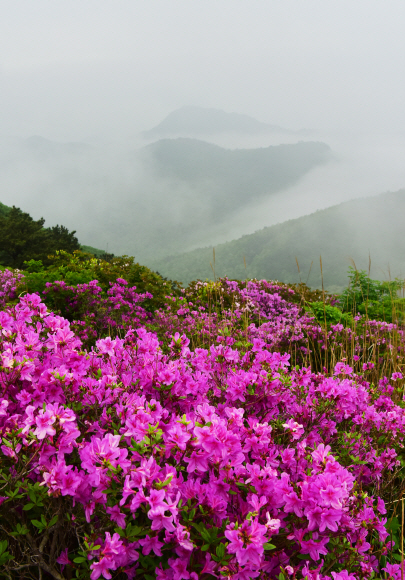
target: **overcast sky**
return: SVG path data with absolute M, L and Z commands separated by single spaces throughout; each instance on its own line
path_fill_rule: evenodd
M 405 1 L 394 0 L 201 0 L 0 0 L 0 134 L 26 137 L 35 134 L 62 140 L 94 139 L 133 135 L 156 124 L 173 109 L 186 105 L 206 106 L 249 114 L 261 120 L 290 128 L 351 129 L 356 131 L 405 132 Z

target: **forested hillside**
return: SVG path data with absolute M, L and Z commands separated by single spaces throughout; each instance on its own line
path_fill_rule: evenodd
M 394 193 L 387 193 L 374 197 L 351 201 L 296 219 L 272 226 L 230 242 L 219 245 L 215 248 L 215 273 L 217 277 L 222 276 L 239 279 L 251 278 L 279 280 L 285 282 L 298 282 L 300 277 L 314 287 L 321 287 L 320 257 L 322 255 L 324 283 L 329 288 L 340 289 L 347 284 L 347 271 L 352 259 L 358 268 L 367 269 L 371 257 L 371 273 L 374 278 L 383 279 L 404 274 L 403 258 L 405 254 L 405 239 L 403 235 L 403 217 L 405 213 L 405 189 Z M 185 282 L 197 279 L 213 278 L 213 271 L 210 264 L 213 260 L 212 246 L 151 262 L 152 267 L 157 268 L 164 275 Z M 298 272 L 296 257 L 302 274 Z
M 210 204 L 210 218 L 216 221 L 224 221 L 229 213 L 234 212 L 257 199 L 284 189 L 294 184 L 310 170 L 314 167 L 325 162 L 331 158 L 330 148 L 326 144 L 317 142 L 302 142 L 255 149 L 238 149 L 230 150 L 196 139 L 179 138 L 159 140 L 144 149 L 145 158 L 153 174 L 160 178 L 180 182 L 193 193 L 197 187 L 204 200 L 203 205 Z

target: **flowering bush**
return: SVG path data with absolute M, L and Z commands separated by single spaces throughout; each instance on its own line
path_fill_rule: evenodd
M 138 304 L 153 296 L 148 292 L 141 294 L 136 292 L 136 287 L 128 287 L 127 281 L 118 277 L 114 284 L 110 282 L 110 287 L 104 297 L 97 280 L 93 280 L 88 283 L 69 286 L 64 281 L 48 282 L 42 295 L 56 307 L 58 312 L 63 313 L 72 323 L 72 327 L 86 347 L 94 344 L 95 339 L 100 338 L 106 334 L 113 335 L 128 329 L 138 327 L 149 318 L 148 313 Z
M 0 270 L 0 308 L 3 309 L 6 305 L 8 303 L 16 299 L 18 290 L 24 277 L 23 273 L 17 270 L 13 271 L 13 270 L 6 269 L 4 270 Z
M 375 381 L 377 358 L 393 352 L 394 337 L 401 342 L 402 335 L 395 325 L 373 324 L 352 330 L 351 341 L 345 342 L 349 328 L 323 329 L 296 304 L 281 296 L 282 287 L 258 281 L 243 285 L 221 280 L 218 302 L 212 309 L 202 286 L 193 289 L 194 296 L 168 297 L 167 308 L 145 323 L 136 292 L 119 279 L 104 299 L 95 282 L 75 290 L 59 284 L 49 289 L 70 294 L 65 307 L 89 334 L 95 327 L 88 315 L 89 308 L 101 320 L 113 319 L 121 330 L 108 337 L 108 327 L 99 324 L 97 345 L 87 350 L 69 320 L 49 311 L 38 295 L 29 293 L 0 313 L 0 425 L 2 441 L 0 448 L 0 572 L 10 578 L 139 578 L 166 580 L 194 580 L 203 577 L 333 580 L 372 578 L 384 572 L 399 580 L 397 507 L 404 490 L 401 475 L 405 421 L 400 353 L 390 360 L 396 371 Z M 313 345 L 321 340 L 320 353 L 346 352 L 352 343 L 353 364 L 337 359 L 319 371 L 291 362 L 298 348 L 302 360 L 314 356 Z M 381 351 L 369 353 L 365 332 L 370 340 L 380 341 Z M 383 361 L 379 370 L 391 368 Z

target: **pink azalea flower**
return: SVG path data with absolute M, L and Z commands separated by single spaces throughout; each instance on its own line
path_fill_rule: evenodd
M 218 577 L 216 573 L 215 572 L 218 565 L 218 564 L 211 559 L 211 554 L 207 551 L 205 557 L 205 562 L 204 567 L 201 572 L 201 575 L 206 574 L 204 573 L 209 574 L 213 576 Z
M 318 534 L 314 533 L 313 538 L 307 541 L 303 540 L 301 542 L 301 553 L 305 554 L 309 554 L 313 560 L 320 560 L 320 554 L 327 555 L 328 551 L 325 546 L 329 541 L 328 537 L 321 538 L 319 542 L 314 541 L 318 538 Z
M 51 426 L 55 421 L 55 416 L 49 411 L 41 411 L 35 419 L 37 427 L 34 433 L 40 440 L 44 439 L 47 435 L 52 436 L 56 434 L 56 430 Z
M 115 566 L 112 561 L 105 557 L 103 557 L 100 561 L 93 563 L 90 567 L 92 571 L 90 578 L 92 580 L 97 580 L 101 575 L 107 580 L 111 579 L 112 577 L 109 570 Z
M 60 555 L 56 560 L 56 562 L 60 564 L 62 567 L 62 572 L 66 565 L 72 564 L 68 557 L 68 548 L 66 548 L 66 549 L 62 551 Z
M 235 555 L 239 564 L 244 565 L 250 562 L 256 566 L 260 565 L 264 551 L 263 545 L 266 541 L 265 535 L 267 531 L 266 527 L 258 523 L 257 519 L 250 521 L 245 520 L 240 528 L 235 529 L 233 524 L 228 525 L 225 532 L 225 536 L 230 542 L 227 548 L 228 553 Z
M 106 512 L 110 515 L 112 520 L 116 522 L 118 526 L 124 529 L 125 529 L 126 525 L 125 516 L 120 510 L 118 505 L 114 505 L 116 506 L 106 508 Z
M 164 544 L 158 540 L 158 536 L 151 537 L 148 535 L 143 539 L 139 539 L 139 543 L 142 547 L 142 554 L 148 556 L 152 549 L 156 556 L 162 557 L 161 549 Z
M 301 437 L 304 432 L 304 430 L 303 426 L 292 419 L 290 419 L 285 423 L 283 425 L 284 428 L 289 430 L 293 441 L 297 440 Z

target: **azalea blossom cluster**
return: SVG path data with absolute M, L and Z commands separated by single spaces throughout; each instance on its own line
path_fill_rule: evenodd
M 17 298 L 18 289 L 24 277 L 23 273 L 16 270 L 12 270 L 6 269 L 2 271 L 0 269 L 0 308 L 5 308 L 6 304 L 13 300 Z
M 9 577 L 22 578 L 25 571 L 37 567 L 53 578 L 135 578 L 167 580 L 195 580 L 207 577 L 238 579 L 287 577 L 314 580 L 361 580 L 386 572 L 397 580 L 402 576 L 399 565 L 389 557 L 395 547 L 387 529 L 387 514 L 399 472 L 405 427 L 400 371 L 373 384 L 367 380 L 368 366 L 357 374 L 345 360 L 337 363 L 331 373 L 313 371 L 307 366 L 293 366 L 285 345 L 302 339 L 312 320 L 265 283 L 251 283 L 243 292 L 233 287 L 223 300 L 224 315 L 209 311 L 209 305 L 171 298 L 166 309 L 145 327 L 140 297 L 120 279 L 105 299 L 101 320 L 115 320 L 122 333 L 98 339 L 95 346 L 85 351 L 81 337 L 67 319 L 50 311 L 37 294 L 28 294 L 0 313 L 0 461 L 0 564 Z M 78 288 L 68 308 L 82 316 L 83 328 L 94 333 L 95 325 L 86 313 L 89 305 L 94 311 L 101 300 L 96 281 Z M 210 345 L 193 347 L 189 337 L 190 325 L 200 315 L 210 335 Z M 242 321 L 248 307 L 253 314 L 247 324 Z M 114 312 L 123 312 L 122 318 L 113 318 Z M 158 339 L 163 326 L 165 341 Z M 319 327 L 312 321 L 315 337 Z M 169 340 L 167 333 L 177 327 Z
M 106 334 L 116 334 L 132 328 L 136 328 L 146 322 L 149 318 L 148 314 L 140 304 L 152 296 L 149 292 L 138 293 L 135 286 L 128 286 L 127 281 L 121 278 L 117 278 L 114 284 L 110 282 L 110 287 L 105 296 L 97 280 L 75 286 L 67 285 L 65 281 L 47 282 L 43 298 L 59 308 L 72 323 L 72 328 L 80 338 L 85 346 L 93 344 L 95 340 Z
M 293 290 L 285 286 L 264 281 L 248 281 L 244 283 L 223 279 L 214 284 L 197 282 L 180 297 L 168 296 L 165 307 L 155 313 L 155 324 L 163 337 L 170 338 L 175 332 L 186 333 L 194 346 L 208 346 L 217 340 L 218 335 L 231 336 L 237 342 L 241 341 L 248 342 L 254 338 L 263 337 L 268 345 L 279 350 L 287 350 L 294 344 L 298 344 L 298 348 L 308 343 L 308 336 L 319 336 L 321 330 L 312 317 L 307 314 L 295 303 L 285 298 L 283 294 L 291 297 L 295 294 Z

